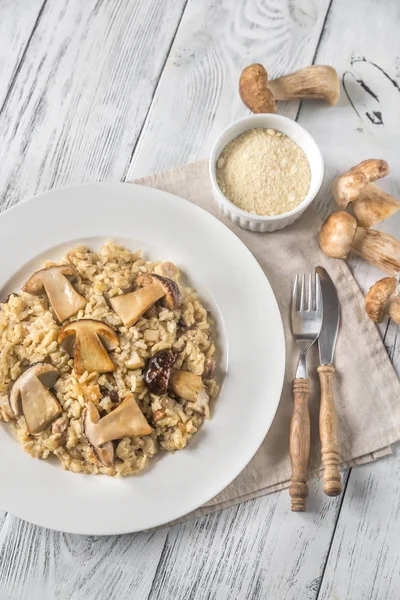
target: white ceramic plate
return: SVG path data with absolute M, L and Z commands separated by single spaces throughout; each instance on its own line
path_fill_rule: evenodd
M 135 249 L 142 248 L 149 258 L 172 261 L 188 274 L 190 282 L 204 299 L 217 319 L 222 368 L 223 388 L 214 408 L 213 415 L 184 451 L 164 455 L 143 474 L 122 479 L 76 474 L 62 470 L 59 463 L 32 459 L 12 437 L 6 424 L 0 424 L 0 506 L 13 514 L 38 525 L 66 532 L 97 535 L 133 532 L 158 526 L 187 514 L 215 496 L 239 474 L 256 452 L 271 424 L 279 401 L 284 374 L 285 354 L 283 330 L 279 310 L 271 288 L 261 268 L 244 244 L 218 220 L 200 208 L 175 196 L 154 189 L 128 184 L 96 184 L 52 191 L 20 204 L 0 216 L 0 280 L 1 298 L 17 289 L 44 260 L 61 258 L 65 250 L 81 242 L 95 249 L 109 238 Z

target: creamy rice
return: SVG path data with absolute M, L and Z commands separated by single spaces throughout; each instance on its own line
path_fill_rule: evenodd
M 183 301 L 179 309 L 171 310 L 157 304 L 132 326 L 128 328 L 111 308 L 107 299 L 135 288 L 137 276 L 141 273 L 158 272 L 161 263 L 145 261 L 140 251 L 133 253 L 127 249 L 109 242 L 96 253 L 82 246 L 72 249 L 60 264 L 71 264 L 77 269 L 78 277 L 73 285 L 78 292 L 88 300 L 87 306 L 67 321 L 85 318 L 100 320 L 112 327 L 119 337 L 120 346 L 109 354 L 117 368 L 113 373 L 102 374 L 85 372 L 81 375 L 75 374 L 73 361 L 57 342 L 60 326 L 45 294 L 34 296 L 23 291 L 11 296 L 0 307 L 0 419 L 8 423 L 27 452 L 36 458 L 46 459 L 54 454 L 59 460 L 64 468 L 74 472 L 101 473 L 113 476 L 125 476 L 142 471 L 157 453 L 164 450 L 173 452 L 184 448 L 209 415 L 209 405 L 187 402 L 171 394 L 159 396 L 149 393 L 144 382 L 143 368 L 130 369 L 128 364 L 134 352 L 146 362 L 158 351 L 171 348 L 178 352 L 176 367 L 202 376 L 211 364 L 215 349 L 210 316 L 191 288 L 182 286 L 178 272 L 174 278 L 183 293 Z M 102 416 L 112 411 L 132 392 L 152 429 L 152 434 L 140 437 L 127 437 L 115 442 L 115 465 L 111 468 L 103 467 L 82 434 L 81 421 L 82 411 L 88 401 L 94 403 Z M 29 365 L 40 361 L 50 362 L 59 369 L 60 375 L 52 391 L 62 407 L 62 414 L 46 429 L 37 435 L 30 435 L 23 416 L 16 418 L 10 409 L 7 396 L 13 382 Z M 211 400 L 218 395 L 216 379 L 203 379 L 207 393 Z

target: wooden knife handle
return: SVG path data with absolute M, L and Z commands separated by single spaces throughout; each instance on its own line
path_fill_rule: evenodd
M 333 377 L 335 370 L 333 366 L 329 365 L 321 365 L 318 370 L 320 380 L 321 390 L 320 415 L 319 419 L 322 461 L 324 469 L 323 478 L 324 486 L 323 484 L 324 493 L 329 496 L 338 496 L 342 491 L 341 476 L 338 467 L 340 457 L 339 453 L 338 436 L 337 420 L 333 397 Z
M 294 399 L 293 411 L 290 426 L 290 454 L 292 470 L 291 479 L 291 485 L 289 489 L 289 493 L 291 497 L 291 511 L 305 511 L 305 502 L 308 495 L 307 479 L 308 473 L 308 466 L 310 450 L 310 425 L 309 410 L 308 406 L 310 394 L 310 379 L 295 379 L 293 382 L 293 401 Z

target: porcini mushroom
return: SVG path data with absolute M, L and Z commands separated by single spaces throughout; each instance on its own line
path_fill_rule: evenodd
M 118 337 L 110 326 L 100 321 L 89 319 L 82 319 L 66 324 L 61 330 L 58 337 L 58 342 L 66 351 L 69 355 L 74 357 L 74 366 L 77 374 L 81 374 L 87 371 L 100 373 L 114 371 L 116 367 L 107 352 L 119 347 L 119 341 Z
M 385 192 L 372 183 L 366 185 L 364 189 L 360 193 L 357 199 L 352 202 L 353 211 L 359 225 L 363 227 L 368 228 L 388 218 L 400 210 L 400 202 L 391 195 Z
M 159 395 L 165 394 L 169 388 L 179 397 L 190 402 L 197 403 L 202 406 L 208 402 L 208 396 L 203 383 L 202 377 L 191 372 L 173 368 L 175 362 L 178 354 L 172 350 L 162 350 L 157 353 L 149 360 L 144 375 L 145 383 L 150 392 Z
M 321 99 L 332 105 L 337 103 L 340 93 L 340 86 L 337 72 L 332 67 L 325 65 L 314 65 L 300 69 L 292 73 L 270 81 L 267 72 L 261 64 L 252 64 L 243 70 L 239 83 L 239 90 L 240 96 L 245 105 L 254 113 L 276 112 L 276 100 L 307 99 Z
M 374 321 L 379 323 L 382 322 L 386 314 L 397 323 L 400 324 L 400 299 L 397 294 L 398 282 L 395 277 L 386 277 L 376 282 L 369 290 L 366 296 L 365 303 L 366 311 L 369 317 Z
M 179 307 L 182 300 L 182 296 L 179 288 L 176 282 L 171 279 L 155 274 L 145 274 L 138 278 L 138 283 L 143 286 L 134 291 L 110 298 L 110 303 L 113 309 L 121 319 L 126 327 L 129 327 L 136 323 L 153 304 L 162 298 L 164 306 L 170 309 L 174 309 Z
M 367 228 L 389 217 L 400 209 L 400 203 L 394 197 L 375 186 L 372 182 L 384 177 L 389 173 L 389 166 L 386 161 L 377 159 L 369 159 L 360 163 L 336 179 L 332 186 L 332 193 L 337 204 L 342 208 L 346 208 L 349 202 L 352 202 L 353 211 L 359 225 Z
M 132 395 L 128 395 L 119 406 L 101 419 L 98 411 L 96 407 L 93 403 L 89 402 L 86 406 L 82 414 L 82 432 L 87 442 L 93 449 L 99 461 L 103 466 L 112 467 L 114 460 L 114 450 L 112 441 L 127 437 L 148 435 L 152 432 L 151 428 Z
M 59 265 L 40 270 L 34 273 L 25 284 L 22 289 L 26 292 L 37 295 L 45 291 L 49 301 L 59 321 L 61 322 L 75 314 L 87 304 L 87 300 L 74 289 L 69 278 L 75 278 L 77 274 L 76 270 L 72 266 L 66 265 Z
M 358 227 L 355 217 L 344 211 L 338 211 L 331 214 L 322 225 L 320 233 L 320 245 L 325 254 L 333 258 L 340 258 L 345 259 L 351 250 L 359 255 L 363 258 L 383 271 L 391 275 L 395 275 L 399 273 L 400 269 L 400 243 L 397 239 L 390 235 L 379 231 Z
M 47 388 L 51 388 L 54 384 L 59 376 L 59 370 L 51 364 L 40 362 L 32 365 L 23 371 L 13 384 L 9 393 L 9 403 L 11 409 L 16 416 L 24 415 L 29 434 L 36 434 L 44 429 L 57 417 L 61 414 L 62 409 L 56 398 L 51 393 Z
M 332 194 L 339 207 L 343 209 L 347 207 L 348 203 L 356 200 L 363 189 L 370 183 L 386 176 L 389 172 L 389 166 L 386 161 L 377 159 L 368 159 L 354 166 L 350 170 L 336 178 L 332 185 Z

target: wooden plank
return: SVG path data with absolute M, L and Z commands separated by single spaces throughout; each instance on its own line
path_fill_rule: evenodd
M 0 183 L 3 209 L 31 194 L 57 186 L 99 180 L 120 180 L 129 164 L 134 145 L 151 102 L 156 85 L 185 5 L 185 0 L 124 1 L 114 0 L 94 1 L 67 0 L 63 2 L 48 0 L 33 35 L 0 117 Z M 166 531 L 113 538 L 89 538 L 60 534 L 35 527 L 8 515 L 4 522 L 0 522 L 0 598 L 52 600 L 56 597 L 72 599 L 147 597 L 164 542 Z
M 310 491 L 310 500 L 307 513 L 291 513 L 287 491 L 263 497 L 197 520 L 171 528 L 149 600 L 168 600 L 172 598 L 192 598 L 198 600 L 221 600 L 225 599 L 246 600 L 263 600 L 267 598 L 284 598 L 288 600 L 315 599 L 340 503 L 339 499 L 328 499 L 323 493 L 321 483 L 315 479 L 309 483 Z
M 322 146 L 327 169 L 324 188 L 319 198 L 323 205 L 329 194 L 329 184 L 334 176 L 361 160 L 374 157 L 387 159 L 391 167 L 391 175 L 377 184 L 399 198 L 400 192 L 396 140 L 400 133 L 400 122 L 397 117 L 400 105 L 400 91 L 397 87 L 398 77 L 398 44 L 397 25 L 400 15 L 397 0 L 387 1 L 384 11 L 371 0 L 348 3 L 344 0 L 336 0 L 332 5 L 317 56 L 317 62 L 338 65 L 348 94 L 343 94 L 338 109 L 331 109 L 324 120 L 321 106 L 316 112 L 303 103 L 299 119 L 311 132 Z M 351 471 L 347 488 L 318 598 L 324 600 L 333 598 L 352 599 L 397 598 L 400 585 L 400 569 L 397 549 L 400 524 L 399 482 L 400 462 L 398 447 L 395 456 Z M 361 260 L 352 260 L 351 265 L 360 287 L 365 290 L 383 274 Z M 400 349 L 397 326 L 385 323 L 381 329 L 383 335 L 387 330 L 385 345 L 398 373 L 400 373 Z M 377 227 L 398 236 L 400 220 L 399 214 Z M 381 124 L 374 118 L 374 113 L 381 113 Z M 347 28 L 348 22 L 352 22 L 352 35 Z
M 299 68 L 312 62 L 329 3 L 325 0 L 316 4 L 303 0 L 293 3 L 264 2 L 253 0 L 244 3 L 231 0 L 224 2 L 190 0 L 188 4 L 157 89 L 152 106 L 127 175 L 128 180 L 206 157 L 216 136 L 233 121 L 250 113 L 241 102 L 238 92 L 238 81 L 241 70 L 252 62 L 264 62 L 272 78 Z M 295 118 L 299 106 L 298 102 L 280 103 L 279 113 Z
M 26 51 L 33 33 L 40 18 L 40 15 L 44 0 L 31 0 L 27 3 L 26 0 L 3 0 L 0 4 L 0 111 L 19 69 L 20 63 Z
M 165 530 L 134 535 L 101 537 L 71 536 L 33 526 L 16 519 L 7 518 L 0 535 L 0 597 L 21 600 L 53 600 L 58 597 L 62 600 L 120 600 L 126 598 L 144 599 L 148 597 L 166 534 Z
M 41 19 L 34 34 L 14 86 L 0 115 L 0 154 L 1 160 L 0 181 L 3 209 L 30 195 L 57 186 L 104 180 L 111 181 L 120 180 L 128 166 L 135 143 L 150 105 L 157 82 L 185 4 L 185 0 L 122 1 L 118 0 L 89 1 L 69 0 L 58 2 L 53 0 L 46 3 Z
M 247 2 L 244 20 L 242 4 L 234 2 L 221 4 L 189 2 L 156 93 L 154 101 L 127 176 L 128 180 L 148 172 L 157 171 L 206 156 L 211 143 L 219 131 L 232 121 L 248 113 L 238 97 L 237 86 L 240 71 L 248 62 L 270 60 L 274 76 L 312 62 L 328 6 L 327 2 L 315 15 L 309 5 L 299 5 L 295 16 L 282 7 L 268 6 L 262 14 L 259 2 Z M 319 482 L 312 482 L 310 492 L 310 512 L 302 516 L 290 514 L 287 491 L 273 495 L 173 528 L 169 535 L 150 598 L 165 599 L 173 597 L 202 598 L 257 598 L 272 597 L 299 598 L 299 590 L 303 591 L 302 598 L 315 598 L 340 506 L 340 500 L 329 500 L 323 494 Z M 280 111 L 295 118 L 298 108 L 298 103 L 280 105 Z M 210 46 L 203 41 L 204 30 L 213 42 Z M 214 23 L 218 23 L 218 33 L 213 33 Z M 298 50 L 295 54 L 289 50 L 294 44 Z

